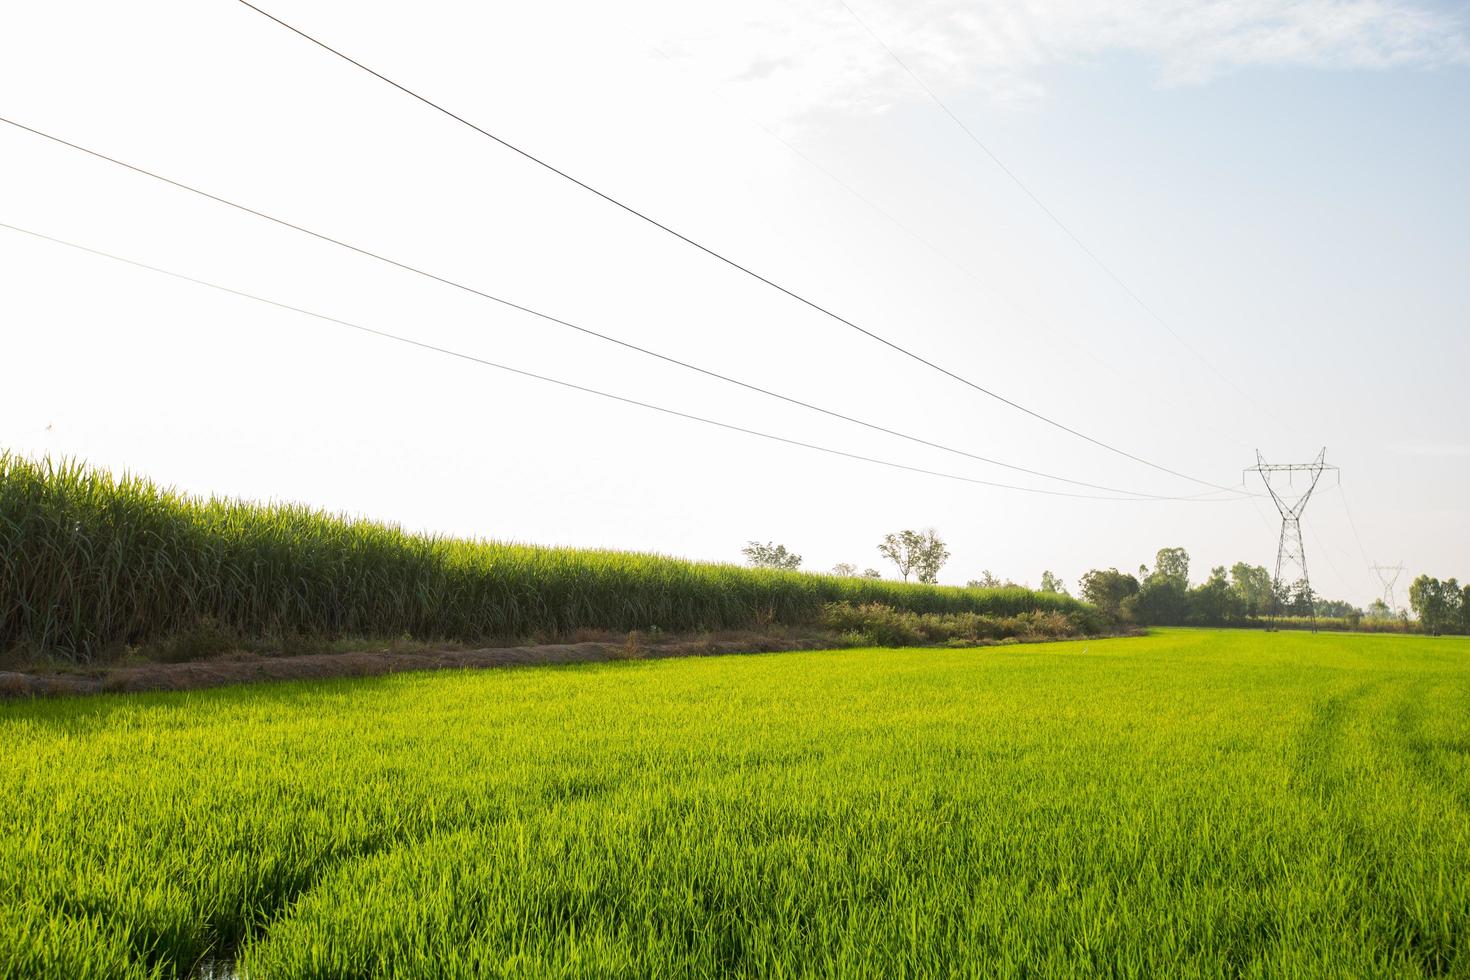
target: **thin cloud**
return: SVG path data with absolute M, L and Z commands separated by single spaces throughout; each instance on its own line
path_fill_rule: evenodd
M 937 89 L 979 88 L 999 103 L 1023 103 L 1045 97 L 1043 74 L 1047 68 L 1088 64 L 1110 54 L 1129 54 L 1155 63 L 1159 85 L 1199 85 L 1227 73 L 1255 67 L 1306 67 L 1334 70 L 1369 70 L 1470 64 L 1470 29 L 1463 14 L 1408 0 L 1222 0 L 1210 3 L 1164 0 L 1080 2 L 1057 0 L 955 2 L 951 0 L 848 0 L 856 13 Z M 921 98 L 919 90 L 838 2 L 788 3 L 781 0 L 754 0 L 740 7 L 740 21 L 716 25 L 690 20 L 704 5 L 673 5 L 659 14 L 666 44 L 677 48 L 695 66 L 734 86 L 773 118 L 792 119 L 815 113 L 869 112 Z

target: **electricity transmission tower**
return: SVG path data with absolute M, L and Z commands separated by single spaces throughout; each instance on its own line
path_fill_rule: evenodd
M 1384 588 L 1383 602 L 1392 614 L 1398 614 L 1395 592 L 1396 582 L 1404 570 L 1404 566 L 1401 562 L 1394 566 L 1383 566 L 1375 563 L 1370 567 L 1378 576 Z
M 1281 516 L 1282 521 L 1273 586 L 1273 596 L 1267 629 L 1274 629 L 1283 595 L 1306 597 L 1311 611 L 1312 629 L 1316 631 L 1315 598 L 1310 586 L 1301 527 L 1301 516 L 1324 471 L 1338 468 L 1325 464 L 1325 446 L 1312 463 L 1268 464 L 1258 449 L 1256 466 L 1245 470 L 1260 475 Z M 1297 474 L 1302 474 L 1304 489 L 1297 493 L 1294 484 Z M 1272 476 L 1284 476 L 1288 486 L 1273 485 Z M 1283 581 L 1283 572 L 1296 572 L 1296 578 Z

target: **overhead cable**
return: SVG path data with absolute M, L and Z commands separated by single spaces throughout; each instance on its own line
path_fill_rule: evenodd
M 708 377 L 831 417 L 913 442 L 992 465 L 1076 486 L 1148 499 L 1177 500 L 1185 497 L 1117 488 L 1062 476 L 981 455 L 880 425 L 726 375 L 541 311 L 361 246 L 356 245 L 265 212 L 7 118 L 0 116 L 0 121 L 59 144 L 300 233 L 388 264 L 400 269 L 600 340 Z M 1209 494 L 1197 494 L 1194 498 L 1203 498 Z
M 1158 463 L 1087 434 L 1002 395 L 839 314 L 827 307 L 771 279 L 736 260 L 678 231 L 648 214 L 604 192 L 525 149 L 480 126 L 284 20 L 245 0 L 236 0 L 244 6 L 418 101 L 605 201 L 843 325 L 973 390 L 1053 427 L 1105 450 L 1161 472 L 1223 492 L 1236 493 L 1235 489 L 1198 478 Z
M 1001 483 L 906 464 L 891 460 L 854 453 L 685 412 L 493 361 L 460 351 L 371 327 L 147 263 L 1 221 L 2 228 L 142 269 L 382 338 L 538 381 L 667 415 L 830 455 L 904 471 L 998 489 L 1078 499 L 1130 502 L 1147 502 L 1147 498 L 1092 495 Z M 1183 502 L 1219 502 L 1190 498 L 1176 498 Z

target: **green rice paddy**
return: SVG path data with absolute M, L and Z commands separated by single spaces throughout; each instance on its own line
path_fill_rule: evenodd
M 860 650 L 450 673 L 0 705 L 0 977 L 189 977 L 211 960 L 248 978 L 450 977 L 1470 976 L 1470 640 L 1391 636 L 1167 630 L 1144 638 L 955 650 Z

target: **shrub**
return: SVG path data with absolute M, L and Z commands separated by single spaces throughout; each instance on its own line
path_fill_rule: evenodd
M 838 602 L 824 606 L 821 624 L 829 629 L 840 632 L 850 641 L 879 646 L 911 646 L 937 644 L 956 646 L 973 645 L 1009 638 L 1057 638 L 1099 633 L 1104 630 L 1091 628 L 1096 617 L 1048 610 L 1027 611 L 1008 617 L 994 617 L 975 613 L 921 614 L 877 603 L 852 604 Z

